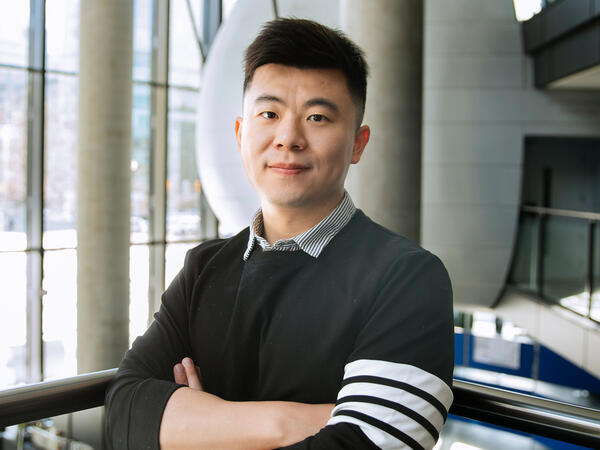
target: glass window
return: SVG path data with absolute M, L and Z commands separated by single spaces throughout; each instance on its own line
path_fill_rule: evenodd
M 29 39 L 28 32 L 30 11 L 29 6 L 29 1 L 16 1 L 14 2 L 4 2 L 1 10 L 2 19 L 0 29 L 0 64 L 16 65 L 26 67 L 28 62 L 28 45 Z
M 133 79 L 140 81 L 149 81 L 151 76 L 152 37 L 152 0 L 135 0 L 134 5 L 134 23 L 133 44 L 134 48 L 133 61 Z
M 187 251 L 199 244 L 197 243 L 182 243 L 180 244 L 168 244 L 166 248 L 165 257 L 165 285 L 169 286 L 177 274 L 182 269 Z
M 26 381 L 27 377 L 26 353 L 27 325 L 26 319 L 27 315 L 26 298 L 26 256 L 24 252 L 16 253 L 0 253 L 0 272 L 2 276 L 2 287 L 3 291 L 0 318 L 0 368 L 0 388 Z
M 554 300 L 566 307 L 584 315 L 588 315 L 589 301 L 589 295 L 586 291 L 586 284 L 588 245 L 588 222 L 564 217 L 550 217 L 546 219 L 545 235 L 544 276 L 542 289 L 544 297 Z
M 148 323 L 148 303 L 149 281 L 149 246 L 134 245 L 130 247 L 130 304 L 129 315 L 130 319 L 129 334 L 130 346 L 138 335 L 143 334 L 147 327 Z
M 60 250 L 46 252 L 44 256 L 44 271 L 43 288 L 45 292 L 42 305 L 43 313 L 44 375 L 46 379 L 51 378 L 72 376 L 77 373 L 76 351 L 77 333 L 77 259 L 76 250 Z
M 511 269 L 510 280 L 515 285 L 528 290 L 537 291 L 538 251 L 539 230 L 540 218 L 534 215 L 523 214 L 520 220 L 513 264 Z
M 46 2 L 46 70 L 53 70 L 71 72 L 78 72 L 79 56 L 79 0 L 52 0 Z
M 48 75 L 46 81 L 46 140 L 44 178 L 45 182 L 44 195 L 44 235 L 43 240 L 45 248 L 72 248 L 76 246 L 77 176 L 77 141 L 78 79 L 72 76 L 58 75 Z
M 150 212 L 149 208 L 150 198 L 150 87 L 146 85 L 134 84 L 133 92 L 132 135 L 133 139 L 131 169 L 132 173 L 131 186 L 131 242 L 136 243 L 149 242 L 149 228 Z
M 171 0 L 170 5 L 169 75 L 169 84 L 183 86 L 199 86 L 200 78 L 201 56 L 188 8 L 186 4 L 186 0 Z M 197 7 L 193 11 L 194 21 L 197 28 L 197 32 L 200 33 L 202 18 L 201 2 L 190 2 L 192 8 Z
M 9 69 L 0 69 L 0 250 L 24 250 L 26 246 L 26 224 L 27 168 L 27 94 L 28 88 L 27 75 L 25 71 Z
M 167 240 L 199 239 L 200 227 L 200 215 L 199 211 L 200 193 L 200 182 L 197 172 L 195 150 L 195 125 L 197 92 L 191 90 L 171 89 L 169 96 L 168 162 L 167 189 Z

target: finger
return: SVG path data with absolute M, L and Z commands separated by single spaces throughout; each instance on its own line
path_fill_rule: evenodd
M 183 366 L 185 370 L 186 376 L 187 376 L 188 386 L 193 389 L 202 390 L 202 386 L 201 384 L 193 362 L 190 358 L 186 357 L 182 361 Z
M 184 367 L 180 362 L 173 367 L 174 379 L 175 383 L 188 385 L 188 382 L 186 374 Z

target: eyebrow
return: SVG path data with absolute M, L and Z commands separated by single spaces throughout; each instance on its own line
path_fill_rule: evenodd
M 259 96 L 254 100 L 254 103 L 265 102 L 274 102 L 284 104 L 286 103 L 279 97 L 272 95 L 264 94 Z
M 318 97 L 307 100 L 304 105 L 306 107 L 319 106 L 323 106 L 331 110 L 336 113 L 339 113 L 339 107 L 332 101 L 328 99 L 321 97 Z M 268 94 L 264 94 L 259 96 L 255 99 L 254 103 L 265 102 L 272 102 L 279 103 L 285 106 L 285 102 L 280 98 L 276 96 Z
M 339 113 L 339 108 L 335 103 L 330 100 L 320 97 L 316 97 L 318 98 L 309 99 L 306 103 L 305 101 L 305 106 L 311 107 L 312 106 L 323 106 L 330 109 L 331 110 L 336 113 Z

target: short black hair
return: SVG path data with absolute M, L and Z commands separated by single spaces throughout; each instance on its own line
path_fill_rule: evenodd
M 274 20 L 267 22 L 252 43 L 247 48 L 244 61 L 245 76 L 244 83 L 244 93 L 248 89 L 256 70 L 262 65 L 273 63 L 304 69 L 339 69 L 345 76 L 350 94 L 357 107 L 358 115 L 358 125 L 362 122 L 365 108 L 368 68 L 363 51 L 342 32 L 310 20 L 294 18 L 279 18 Z

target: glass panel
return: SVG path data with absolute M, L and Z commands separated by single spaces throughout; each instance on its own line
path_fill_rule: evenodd
M 585 221 L 561 217 L 547 217 L 545 228 L 545 246 L 543 291 L 544 297 L 555 300 L 562 305 L 581 314 L 588 315 L 589 296 L 586 292 L 586 282 L 588 246 L 588 223 Z
M 26 246 L 26 202 L 27 188 L 26 184 L 27 140 L 27 73 L 20 70 L 0 69 L 0 250 L 24 250 Z
M 71 72 L 78 72 L 79 56 L 79 0 L 52 0 L 46 2 L 46 66 L 47 70 L 57 70 Z
M 518 230 L 517 243 L 513 263 L 510 276 L 510 282 L 515 285 L 524 289 L 535 291 L 537 290 L 537 269 L 538 255 L 539 217 L 532 215 L 522 214 Z
M 593 293 L 591 313 L 591 318 L 600 322 L 600 223 L 596 223 L 594 229 L 595 234 L 594 239 L 594 247 L 593 266 L 594 270 L 593 277 Z
M 43 334 L 44 356 L 44 374 L 46 379 L 51 378 L 71 376 L 76 374 L 77 310 L 77 288 L 76 284 L 77 260 L 76 250 L 47 251 L 44 256 L 44 271 L 43 288 L 46 293 L 43 298 Z
M 522 205 L 543 206 L 560 209 L 595 212 L 600 212 L 600 205 L 598 193 L 600 192 L 600 151 L 600 139 L 596 138 L 574 137 L 526 137 L 525 142 L 525 149 L 523 169 Z
M 45 248 L 72 248 L 76 246 L 77 176 L 77 137 L 78 81 L 76 77 L 59 75 L 48 75 L 46 81 L 46 144 L 44 173 L 45 177 L 44 202 L 44 231 L 43 242 Z
M 13 2 L 5 1 L 0 4 L 0 17 L 2 17 L 2 24 L 0 27 L 0 63 L 21 66 L 27 66 L 28 58 L 28 31 L 30 11 L 29 6 L 29 1 L 19 1 Z
M 201 60 L 200 51 L 194 33 L 190 16 L 186 4 L 186 0 L 171 0 L 170 7 L 169 83 L 172 85 L 189 86 L 199 87 Z M 199 6 L 194 11 L 194 20 L 199 34 L 201 32 L 202 20 L 202 9 L 200 8 L 201 2 L 190 2 L 193 8 Z
M 133 80 L 149 81 L 151 74 L 152 31 L 152 0 L 135 0 L 134 5 L 134 33 L 133 37 L 134 43 L 133 68 Z
M 131 166 L 132 174 L 132 181 L 131 201 L 132 205 L 131 230 L 131 242 L 142 243 L 149 241 L 149 220 L 150 214 L 149 210 L 150 186 L 150 88 L 145 85 L 135 84 L 133 90 L 133 104 L 132 131 L 133 141 Z
M 168 287 L 178 273 L 183 267 L 185 256 L 188 250 L 197 246 L 199 242 L 194 243 L 172 244 L 167 245 L 165 255 L 165 286 Z
M 26 253 L 0 253 L 0 272 L 2 276 L 3 300 L 1 304 L 0 325 L 0 368 L 0 388 L 26 381 L 27 377 L 27 370 L 26 345 L 27 333 L 26 282 Z
M 195 150 L 195 119 L 197 92 L 187 90 L 171 89 L 169 94 L 168 163 L 167 188 L 167 240 L 192 239 L 198 239 L 200 231 L 200 215 L 199 211 L 200 193 L 200 183 L 197 172 Z
M 144 333 L 148 325 L 148 304 L 149 282 L 149 246 L 130 246 L 130 306 L 129 315 L 130 319 L 129 334 L 130 346 L 136 337 Z

